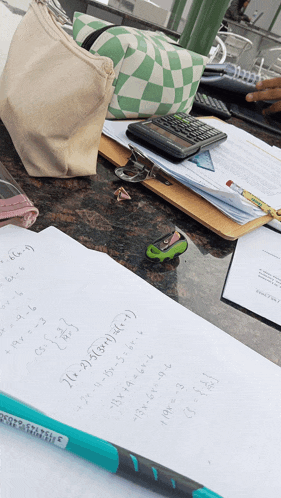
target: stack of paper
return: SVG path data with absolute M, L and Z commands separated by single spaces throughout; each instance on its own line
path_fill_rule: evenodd
M 15 227 L 5 227 L 0 230 L 0 291 L 1 295 L 0 318 L 0 387 L 2 391 L 17 398 L 56 419 L 126 448 L 187 476 L 226 498 L 263 498 L 269 494 L 273 498 L 279 498 L 281 488 L 280 457 L 281 371 L 278 367 L 204 320 L 164 295 L 105 254 L 87 249 L 53 227 L 37 234 Z M 61 450 L 0 424 L 1 484 L 1 498 L 17 498 L 22 495 L 31 498 L 108 497 L 153 498 L 154 494 L 103 471 Z
M 166 172 L 185 185 L 209 201 L 225 214 L 239 224 L 244 224 L 265 214 L 265 213 L 237 193 L 232 191 L 226 184 L 230 179 L 242 188 L 250 192 L 275 209 L 281 209 L 281 159 L 280 150 L 272 147 L 248 133 L 233 126 L 216 119 L 202 119 L 207 123 L 226 133 L 229 137 L 225 142 L 209 151 L 210 157 L 214 166 L 214 171 L 208 170 L 198 166 L 200 160 L 195 162 L 186 159 L 179 164 L 174 164 L 145 148 L 128 139 L 126 135 L 126 131 L 129 121 L 106 121 L 103 129 L 103 133 L 127 147 L 130 142 L 137 146 Z M 200 154 L 196 157 L 200 158 Z

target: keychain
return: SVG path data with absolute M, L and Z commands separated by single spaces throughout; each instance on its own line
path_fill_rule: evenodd
M 148 246 L 146 250 L 146 257 L 153 262 L 163 262 L 166 260 L 171 260 L 183 253 L 187 250 L 188 244 L 186 238 L 181 234 L 177 231 L 175 231 L 164 235 L 166 236 L 161 237 Z

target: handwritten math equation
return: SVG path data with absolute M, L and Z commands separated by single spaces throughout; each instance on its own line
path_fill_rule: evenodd
M 154 384 L 152 388 L 145 393 L 147 399 L 135 411 L 133 419 L 135 423 L 138 420 L 144 419 L 149 413 L 150 408 L 153 408 L 155 413 L 155 405 L 159 412 L 159 423 L 164 426 L 167 426 L 180 411 L 183 414 L 185 418 L 190 419 L 194 418 L 202 402 L 205 398 L 209 397 L 219 382 L 219 380 L 203 372 L 202 375 L 196 384 L 191 389 L 183 384 L 178 382 L 172 385 L 172 394 L 167 402 L 166 400 L 162 407 L 159 402 L 161 394 L 160 389 L 161 387 L 159 382 Z M 163 380 L 167 378 L 163 370 L 161 378 Z M 173 366 L 165 366 L 167 370 Z
M 133 417 L 134 422 L 145 417 L 149 413 L 150 409 L 154 406 L 160 393 L 162 388 L 166 389 L 166 383 L 169 373 L 172 368 L 172 364 L 165 364 L 160 369 L 156 371 L 153 380 L 153 384 L 145 393 L 145 400 L 135 409 Z
M 66 348 L 70 339 L 75 333 L 79 332 L 79 328 L 74 325 L 69 323 L 63 318 L 59 318 L 55 326 L 52 322 L 52 326 L 48 328 L 48 333 L 44 334 L 42 339 L 34 350 L 35 357 L 40 357 L 52 346 L 62 351 Z M 11 355 L 13 351 L 17 350 L 28 341 L 28 337 L 36 331 L 41 329 L 48 324 L 48 320 L 43 317 L 38 317 L 35 321 L 32 327 L 28 327 L 23 333 L 13 340 L 11 342 L 5 350 L 5 353 Z M 36 307 L 32 308 L 32 310 L 36 312 Z M 0 333 L 1 335 L 1 328 Z
M 112 399 L 111 398 L 109 409 L 117 408 L 124 404 L 127 400 L 128 394 L 130 394 L 130 391 L 134 389 L 136 385 L 144 374 L 149 370 L 147 368 L 148 366 L 154 358 L 154 356 L 146 354 L 144 359 L 133 371 L 128 378 L 124 379 L 124 382 L 120 385 L 116 391 L 116 393 Z
M 18 328 L 21 332 L 25 327 L 25 323 L 28 323 L 30 327 L 30 323 L 36 316 L 37 306 L 29 302 L 31 301 L 25 298 L 23 292 L 19 291 L 15 291 L 15 292 L 11 294 L 1 303 L 0 307 L 1 327 L 0 331 L 2 336 L 7 332 L 12 332 Z
M 6 254 L 0 256 L 0 265 L 3 265 L 19 259 L 20 258 L 25 254 L 29 252 L 35 252 L 35 248 L 30 245 L 23 245 L 14 248 L 10 248 Z
M 85 372 L 90 373 L 93 366 L 98 364 L 101 358 L 107 356 L 107 353 L 112 351 L 122 334 L 129 329 L 132 324 L 137 318 L 136 314 L 130 310 L 125 310 L 125 311 L 115 316 L 110 325 L 108 332 L 94 340 L 87 348 L 82 358 L 81 357 L 77 363 L 68 366 L 60 378 L 60 382 L 65 384 L 72 388 L 76 385 Z M 107 378 L 112 376 L 118 365 L 124 363 L 128 353 L 134 349 L 139 338 L 144 332 L 137 330 L 136 333 L 137 335 L 125 344 L 123 353 L 115 357 L 114 363 L 104 371 L 102 382 Z M 94 373 L 96 376 L 96 372 L 94 369 Z
M 46 352 L 48 348 L 51 344 L 61 351 L 65 350 L 67 347 L 71 338 L 79 332 L 79 328 L 73 324 L 69 324 L 64 318 L 59 318 L 57 326 L 53 330 L 51 334 L 51 330 L 44 334 L 44 344 L 40 345 L 35 349 L 35 355 L 40 356 Z
M 18 279 L 21 274 L 25 269 L 24 265 L 19 263 L 20 259 L 28 253 L 32 253 L 36 250 L 30 245 L 24 245 L 17 248 L 13 248 L 9 249 L 5 255 L 1 255 L 0 258 L 1 277 L 0 285 L 0 289 L 4 289 L 5 285 L 13 282 Z
M 38 310 L 36 305 L 27 297 L 24 294 L 19 288 L 12 288 L 5 292 L 5 297 L 0 304 L 0 338 L 5 337 L 6 349 L 6 354 L 10 354 L 18 349 L 20 345 L 22 345 L 27 335 L 32 333 L 34 328 L 39 326 L 40 319 L 38 315 Z
M 22 291 L 16 281 L 18 273 L 22 272 L 26 269 L 22 266 L 16 267 L 14 266 L 13 270 L 2 277 L 2 285 L 5 281 L 5 297 L 0 304 L 0 340 L 3 336 L 4 342 L 4 346 L 2 350 L 5 355 L 11 356 L 23 347 L 28 347 L 30 336 L 36 332 L 36 336 L 43 337 L 38 340 L 36 347 L 29 350 L 30 361 L 39 356 L 41 356 L 52 346 L 60 350 L 65 350 L 72 336 L 79 331 L 78 327 L 70 323 L 63 317 L 58 318 L 57 322 L 52 319 L 52 322 L 43 316 L 37 305 L 30 297 L 27 293 Z M 25 251 L 35 251 L 31 246 L 24 246 L 23 250 L 10 250 L 6 261 L 2 259 L 1 262 L 14 261 L 23 255 Z
M 194 418 L 204 399 L 209 397 L 219 382 L 219 380 L 203 372 L 202 375 L 198 382 L 191 388 L 186 388 L 184 384 L 178 383 L 175 386 L 175 392 L 169 403 L 162 411 L 160 421 L 162 425 L 167 425 L 176 413 L 175 406 L 178 400 L 180 400 L 181 407 L 180 407 L 186 419 L 190 419 Z
M 140 378 L 144 373 L 148 363 L 149 363 L 155 358 L 151 355 L 145 354 L 143 359 L 140 364 L 136 367 L 128 379 L 124 380 L 121 386 L 119 385 L 116 393 L 109 403 L 109 408 L 120 407 L 125 401 L 126 394 L 130 394 L 130 393 L 137 384 Z M 94 388 L 90 390 L 90 389 L 80 397 L 80 403 L 77 407 L 77 411 L 80 411 L 84 407 L 91 404 L 95 399 L 95 391 L 102 389 L 106 385 L 108 380 L 112 378 L 118 370 L 117 367 L 124 363 L 123 362 L 119 363 L 119 359 L 125 360 L 122 356 L 118 356 L 114 367 L 111 367 L 103 371 L 102 376 L 98 382 L 94 382 Z M 127 350 L 122 354 L 127 357 Z M 135 349 L 132 346 L 131 350 Z
M 20 288 L 18 283 L 22 274 L 24 276 L 25 269 L 23 256 L 34 253 L 35 249 L 30 245 L 22 245 L 16 247 L 10 248 L 5 254 L 1 254 L 0 259 L 1 276 L 0 283 L 0 292 L 1 296 L 0 307 L 0 338 L 11 333 L 17 327 L 22 330 L 22 323 L 30 319 L 31 316 L 34 315 L 37 309 L 36 306 L 32 305 L 29 300 L 25 298 L 24 294 Z M 21 334 L 21 337 L 12 341 L 5 353 L 10 354 L 13 348 L 15 350 L 24 339 Z

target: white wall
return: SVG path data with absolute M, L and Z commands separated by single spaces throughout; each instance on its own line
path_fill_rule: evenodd
M 174 0 L 153 0 L 153 2 L 157 4 L 161 7 L 169 11 L 169 13 L 172 9 L 174 2 Z M 187 0 L 186 3 L 184 10 L 183 9 L 182 19 L 186 20 L 188 15 L 189 10 L 192 4 L 193 0 Z M 178 29 L 179 32 L 182 32 L 183 28 L 184 28 L 185 22 L 180 22 Z
M 169 11 L 171 11 L 174 1 L 172 0 L 152 0 L 156 3 L 161 7 Z M 187 17 L 187 15 L 193 0 L 187 0 L 183 13 L 183 15 L 182 17 L 186 19 Z
M 256 9 L 258 13 L 264 12 L 263 16 L 257 21 L 256 25 L 262 28 L 267 30 L 269 27 L 278 8 L 280 4 L 280 0 L 269 0 L 271 1 L 263 0 L 252 0 L 246 10 L 247 16 L 251 17 Z M 274 26 L 272 30 L 273 33 L 281 34 L 281 15 L 279 15 Z
M 164 9 L 170 11 L 172 7 L 173 4 L 173 0 L 153 0 L 154 4 L 155 3 Z

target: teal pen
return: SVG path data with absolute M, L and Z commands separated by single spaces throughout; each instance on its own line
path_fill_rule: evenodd
M 109 471 L 154 491 L 170 497 L 185 498 L 222 498 L 222 497 L 192 480 L 150 460 L 103 440 L 57 421 L 32 408 L 0 392 L 0 422 L 67 450 Z

